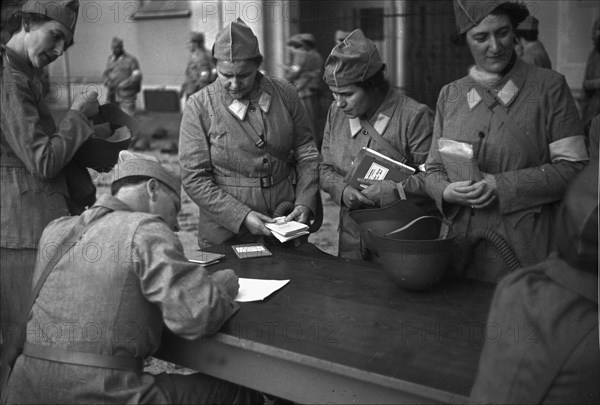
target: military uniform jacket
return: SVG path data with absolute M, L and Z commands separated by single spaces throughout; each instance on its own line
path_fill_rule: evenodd
M 554 253 L 545 261 L 507 276 L 499 284 L 495 292 L 485 330 L 486 341 L 480 358 L 479 369 L 471 394 L 471 403 L 522 404 L 597 404 L 600 399 L 600 357 L 598 327 L 598 275 L 575 269 Z
M 257 73 L 255 86 L 256 99 L 233 100 L 227 93 L 218 80 L 191 96 L 187 101 L 181 124 L 179 153 L 183 187 L 192 200 L 199 206 L 198 238 L 200 246 L 221 243 L 239 233 L 246 215 L 252 210 L 271 216 L 279 203 L 287 201 L 310 208 L 314 214 L 318 189 L 318 153 L 312 137 L 311 125 L 294 87 L 284 81 Z M 265 141 L 280 152 L 293 155 L 295 161 L 292 165 L 273 156 L 257 146 L 250 132 L 262 135 Z
M 530 64 L 540 67 L 548 69 L 552 69 L 551 62 L 545 48 L 541 42 L 537 41 L 535 41 L 526 44 L 523 49 L 523 54 L 521 57 L 522 60 Z
M 115 197 L 106 195 L 82 215 L 86 231 L 75 247 L 60 259 L 48 277 L 34 305 L 27 327 L 27 342 L 34 344 L 90 353 L 143 359 L 153 354 L 159 347 L 163 324 L 176 334 L 187 339 L 195 339 L 216 331 L 238 307 L 221 287 L 213 283 L 203 267 L 186 260 L 180 241 L 159 216 L 136 212 Z M 61 363 L 21 355 L 17 360 L 8 384 L 7 402 L 26 403 L 165 403 L 167 398 L 155 384 L 154 376 L 128 371 Z M 35 284 L 47 262 L 54 260 L 61 249 L 67 249 L 59 241 L 79 222 L 79 217 L 63 217 L 52 222 L 44 232 L 33 279 Z
M 189 61 L 185 71 L 185 80 L 182 86 L 182 93 L 189 96 L 212 82 L 214 78 L 213 73 L 213 68 L 214 66 L 211 57 L 207 51 L 203 49 L 200 49 L 193 52 L 190 61 Z
M 63 169 L 70 162 L 78 148 L 93 134 L 93 129 L 84 115 L 74 110 L 69 110 L 57 127 L 50 111 L 42 96 L 42 85 L 38 77 L 38 72 L 11 50 L 2 47 L 2 74 L 0 81 L 2 99 L 0 145 L 0 216 L 0 246 L 4 248 L 36 248 L 43 230 L 50 221 L 69 214 L 66 201 L 68 193 Z
M 294 57 L 293 64 L 290 70 L 286 70 L 285 79 L 293 83 L 297 90 L 300 97 L 308 97 L 314 95 L 318 89 L 320 84 L 324 62 L 322 57 L 315 48 L 304 52 L 294 53 Z
M 133 72 L 140 69 L 138 60 L 133 56 L 123 51 L 123 54 L 117 57 L 113 54 L 109 55 L 107 62 L 106 69 L 103 75 L 105 83 L 109 90 L 118 92 L 119 97 L 124 98 L 130 98 L 140 91 L 141 81 L 141 77 L 133 77 Z
M 428 107 L 400 94 L 396 89 L 390 89 L 371 123 L 374 128 L 405 158 L 400 162 L 416 168 L 425 162 L 429 151 L 432 137 L 433 117 Z M 324 132 L 324 139 L 322 147 L 323 160 L 320 169 L 320 179 L 321 187 L 330 194 L 332 198 L 338 205 L 342 205 L 343 190 L 346 186 L 343 180 L 346 174 L 351 170 L 352 162 L 362 147 L 368 147 L 387 156 L 385 148 L 372 138 L 368 131 L 362 127 L 358 118 L 349 119 L 334 101 L 330 107 Z M 404 185 L 406 190 L 417 194 L 422 192 L 424 180 L 417 175 L 408 180 Z
M 343 191 L 347 185 L 344 181 L 344 177 L 351 169 L 352 163 L 361 148 L 368 147 L 388 156 L 388 152 L 369 133 L 367 129 L 363 128 L 358 118 L 349 119 L 334 101 L 330 107 L 324 133 L 324 139 L 321 151 L 323 158 L 320 167 L 320 185 L 340 207 L 338 256 L 349 258 L 365 258 L 358 253 L 361 246 L 361 236 L 356 222 L 348 214 L 348 210 L 342 203 Z M 428 107 L 400 94 L 396 89 L 390 89 L 371 122 L 374 129 L 403 156 L 401 162 L 416 168 L 426 161 L 432 137 L 433 115 Z M 430 201 L 424 189 L 424 172 L 412 176 L 402 184 L 397 185 L 400 196 L 406 192 L 413 194 L 411 200 Z M 396 195 L 380 195 L 379 205 L 385 206 L 398 199 Z
M 572 95 L 563 76 L 553 71 L 538 68 L 517 58 L 513 67 L 492 90 L 494 99 L 520 129 L 520 134 L 513 134 L 498 115 L 487 107 L 483 97 L 489 97 L 469 75 L 444 87 L 438 99 L 432 145 L 427 164 L 426 187 L 442 212 L 449 217 L 454 217 L 453 230 L 460 238 L 470 237 L 476 229 L 489 228 L 497 232 L 509 242 L 523 266 L 539 262 L 549 255 L 553 233 L 552 225 L 553 211 L 563 197 L 567 185 L 588 162 L 584 132 Z M 450 182 L 437 146 L 441 137 L 473 144 L 481 171 L 496 176 L 498 202 L 484 209 L 474 210 L 467 207 L 453 206 L 443 202 L 443 192 Z M 468 275 L 477 278 L 494 281 L 506 273 L 507 269 L 497 251 L 481 242 L 475 249 L 475 257 Z M 515 137 L 527 137 L 527 145 L 517 141 Z M 468 260 L 464 251 L 460 261 Z

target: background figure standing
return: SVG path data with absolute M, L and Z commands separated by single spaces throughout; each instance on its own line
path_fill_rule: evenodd
M 103 74 L 104 84 L 107 88 L 107 102 L 114 103 L 120 106 L 123 111 L 130 115 L 134 115 L 137 96 L 141 89 L 142 74 L 137 59 L 124 51 L 124 47 L 123 40 L 117 37 L 114 37 L 111 44 L 112 54 L 108 57 L 106 69 Z
M 203 33 L 199 32 L 191 32 L 190 48 L 191 56 L 185 71 L 185 80 L 181 89 L 181 95 L 187 100 L 189 96 L 213 82 L 217 76 L 215 67 L 211 56 L 205 48 L 205 38 Z
M 290 81 L 296 88 L 301 101 L 304 106 L 313 128 L 314 137 L 317 148 L 320 150 L 322 142 L 322 135 L 321 130 L 317 128 L 318 102 L 318 92 L 323 66 L 323 58 L 318 52 L 315 47 L 315 39 L 313 35 L 309 33 L 301 33 L 293 36 L 288 42 L 288 46 L 292 53 L 292 63 L 285 72 L 284 76 L 286 80 Z
M 543 44 L 538 39 L 539 30 L 538 32 L 539 20 L 530 15 L 517 27 L 516 34 L 518 41 L 522 48 L 522 53 L 517 52 L 518 55 L 526 62 L 542 68 L 552 69 L 550 60 Z
M 586 97 L 586 102 L 582 109 L 582 120 L 587 131 L 589 129 L 592 119 L 598 114 L 600 114 L 600 18 L 597 18 L 594 24 L 592 32 L 592 37 L 594 48 L 588 58 L 584 78 L 583 87 Z

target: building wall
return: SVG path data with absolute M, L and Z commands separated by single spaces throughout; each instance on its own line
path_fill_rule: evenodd
M 104 94 L 101 78 L 110 50 L 112 36 L 122 37 L 127 51 L 138 57 L 143 73 L 143 88 L 163 87 L 178 89 L 183 80 L 183 75 L 189 56 L 187 45 L 190 30 L 205 31 L 208 49 L 212 46 L 216 33 L 229 21 L 241 17 L 251 26 L 258 38 L 265 61 L 263 68 L 270 73 L 282 77 L 284 65 L 289 57 L 285 44 L 290 35 L 301 30 L 312 32 L 317 36 L 319 49 L 325 58 L 333 46 L 333 35 L 336 29 L 350 30 L 356 27 L 356 9 L 382 7 L 386 15 L 384 22 L 385 40 L 377 43 L 388 66 L 388 74 L 394 85 L 403 86 L 410 61 L 402 61 L 403 50 L 410 45 L 410 38 L 405 38 L 405 20 L 401 15 L 406 12 L 406 1 L 381 0 L 363 1 L 319 1 L 305 0 L 283 1 L 259 0 L 170 1 L 164 0 L 81 0 L 80 14 L 75 37 L 75 46 L 70 49 L 65 57 L 50 65 L 49 73 L 55 90 L 54 105 L 65 106 L 70 101 L 69 94 L 91 86 Z M 555 69 L 565 75 L 576 96 L 581 93 L 581 85 L 587 57 L 592 48 L 590 36 L 593 22 L 600 13 L 600 2 L 593 0 L 530 0 L 525 2 L 534 15 L 540 19 L 540 38 L 545 45 Z M 135 20 L 130 17 L 149 1 L 187 7 L 190 11 L 190 17 Z M 138 104 L 143 108 L 143 99 Z

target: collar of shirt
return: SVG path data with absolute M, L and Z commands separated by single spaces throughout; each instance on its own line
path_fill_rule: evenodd
M 492 91 L 503 106 L 508 107 L 515 99 L 523 85 L 527 75 L 527 64 L 519 58 L 517 58 L 513 67 L 494 87 Z M 473 82 L 471 89 L 466 93 L 467 100 L 470 110 L 473 110 L 483 99 Z
M 94 207 L 104 207 L 109 209 L 112 211 L 128 211 L 133 212 L 132 208 L 119 199 L 111 195 L 106 194 L 99 197 L 97 201 L 94 205 Z
M 227 93 L 222 86 L 220 86 L 223 93 L 223 100 L 229 111 L 240 120 L 243 121 L 245 118 L 250 104 L 250 100 L 246 98 L 240 99 L 235 99 L 228 94 Z M 260 95 L 257 103 L 260 109 L 266 114 L 269 112 L 272 100 L 272 96 L 267 89 L 262 86 L 262 79 L 258 83 Z
M 381 135 L 385 131 L 390 121 L 394 111 L 396 107 L 396 101 L 392 96 L 392 89 L 390 89 L 387 94 L 382 104 L 379 108 L 377 112 L 377 117 L 374 123 L 373 122 L 373 126 Z M 361 131 L 362 127 L 360 119 L 356 117 L 356 118 L 349 118 L 349 124 L 351 135 L 353 138 Z
M 7 62 L 14 68 L 19 71 L 25 73 L 28 77 L 32 77 L 35 73 L 36 69 L 29 65 L 27 61 L 10 48 L 3 46 Z

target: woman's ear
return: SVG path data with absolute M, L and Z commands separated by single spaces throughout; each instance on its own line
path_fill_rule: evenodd
M 146 187 L 147 191 L 151 201 L 157 201 L 158 197 L 158 191 L 159 185 L 157 180 L 153 178 L 152 178 L 147 182 Z

